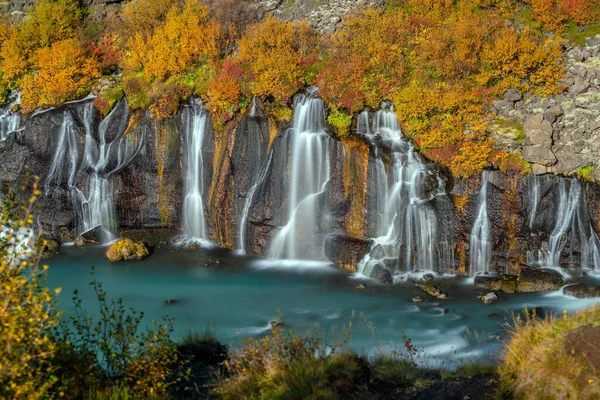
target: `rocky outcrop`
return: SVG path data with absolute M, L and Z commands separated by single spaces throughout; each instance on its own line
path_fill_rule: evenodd
M 358 263 L 368 252 L 370 248 L 370 241 L 363 240 L 340 234 L 331 234 L 327 236 L 325 243 L 325 253 L 329 260 L 335 264 L 340 269 L 350 272 L 356 272 L 356 267 Z
M 511 89 L 506 92 L 503 99 L 493 103 L 493 110 L 499 118 L 491 129 L 491 133 L 501 145 L 511 150 L 522 150 L 524 159 L 532 164 L 534 173 L 539 174 L 549 173 L 566 175 L 577 174 L 600 180 L 600 171 L 597 164 L 600 151 L 600 121 L 598 117 L 600 113 L 600 35 L 587 40 L 586 46 L 569 48 L 566 53 L 566 67 L 567 73 L 564 83 L 567 89 L 563 93 L 545 98 L 531 94 L 521 94 L 517 89 Z
M 600 287 L 592 285 L 581 283 L 577 283 L 563 287 L 563 293 L 566 295 L 572 296 L 576 298 L 595 298 L 600 297 Z
M 516 285 L 517 292 L 523 293 L 540 292 L 559 290 L 564 284 L 564 280 L 561 274 L 553 270 L 533 268 L 531 267 L 522 267 L 520 276 L 517 281 L 517 287 Z
M 122 239 L 109 246 L 106 252 L 107 258 L 112 262 L 136 260 L 141 260 L 147 257 L 150 253 L 144 243 L 140 242 L 134 242 L 130 239 Z
M 308 0 L 259 0 L 258 5 L 275 16 L 282 19 L 292 21 L 306 20 L 319 32 L 332 32 L 342 20 L 345 15 L 362 8 L 371 7 L 381 7 L 385 6 L 385 0 L 326 0 L 322 1 Z

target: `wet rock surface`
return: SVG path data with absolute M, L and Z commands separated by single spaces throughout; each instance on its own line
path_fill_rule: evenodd
M 551 291 L 559 290 L 564 284 L 564 280 L 562 276 L 559 272 L 553 270 L 528 267 L 522 267 L 520 276 L 518 278 L 516 288 L 517 292 L 524 293 Z
M 595 298 L 600 297 L 600 287 L 593 285 L 581 283 L 577 283 L 563 287 L 563 294 L 571 296 L 578 298 Z
M 361 259 L 367 254 L 370 248 L 370 241 L 363 240 L 340 234 L 331 234 L 327 236 L 325 243 L 325 252 L 329 260 L 335 264 L 340 269 L 350 272 L 356 272 L 356 266 Z M 384 278 L 385 272 L 381 271 L 381 277 Z

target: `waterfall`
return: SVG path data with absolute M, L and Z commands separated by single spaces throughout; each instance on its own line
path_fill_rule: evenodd
M 489 171 L 483 171 L 481 178 L 482 184 L 478 198 L 478 209 L 471 233 L 470 238 L 470 258 L 471 274 L 474 275 L 489 271 L 491 266 L 492 252 L 492 247 L 491 225 L 487 211 L 487 195 L 488 189 Z
M 271 162 L 273 155 L 273 151 L 271 150 L 264 166 L 256 183 L 251 187 L 247 194 L 240 224 L 238 239 L 238 248 L 241 253 L 244 254 L 246 253 L 246 236 L 247 234 L 249 213 L 256 190 L 261 184 L 265 179 L 268 171 L 268 167 Z
M 68 176 L 68 186 L 70 189 L 75 187 L 75 180 L 78 167 L 79 153 L 77 145 L 77 134 L 72 114 L 68 109 L 63 112 L 63 121 L 59 131 L 57 143 L 52 161 L 45 182 L 45 189 L 46 195 L 51 194 L 53 190 L 59 187 L 63 181 L 65 176 Z
M 541 200 L 541 190 L 542 180 L 540 176 L 528 176 L 528 195 L 530 210 L 528 225 L 531 229 L 535 222 L 537 215 L 538 207 Z
M 324 251 L 321 243 L 321 248 L 314 248 L 312 254 L 300 254 L 298 250 L 300 244 L 307 245 L 309 241 L 314 240 L 318 225 L 322 221 L 317 221 L 319 208 L 319 195 L 325 193 L 326 185 L 331 176 L 331 163 L 328 150 L 330 138 L 325 131 L 325 113 L 323 101 L 317 97 L 318 93 L 316 88 L 310 88 L 305 95 L 297 95 L 292 127 L 290 132 L 292 136 L 292 142 L 288 189 L 287 223 L 276 235 L 271 245 L 269 256 L 275 258 L 296 259 L 301 258 L 324 259 Z
M 46 195 L 50 195 L 66 182 L 76 216 L 76 232 L 78 236 L 99 227 L 99 238 L 104 244 L 113 240 L 118 226 L 110 181 L 110 177 L 128 166 L 138 156 L 145 144 L 146 135 L 145 131 L 138 135 L 131 133 L 124 137 L 128 122 L 128 106 L 126 100 L 121 100 L 107 117 L 96 127 L 94 106 L 92 102 L 78 104 L 73 108 L 66 108 L 63 112 L 63 119 L 58 135 L 50 168 L 45 180 Z M 85 136 L 81 164 L 77 165 L 80 158 L 79 137 L 76 119 L 81 122 L 85 131 Z M 78 177 L 88 176 L 87 182 Z
M 9 102 L 4 108 L 0 108 L 0 142 L 4 141 L 10 133 L 18 130 L 20 123 L 20 113 L 12 111 L 14 108 L 20 105 L 20 94 L 17 92 L 13 92 L 9 98 Z
M 87 196 L 79 189 L 75 189 L 75 202 L 78 206 L 78 212 L 80 227 L 78 232 L 86 232 L 99 227 L 102 243 L 114 240 L 118 226 L 110 181 L 110 177 L 128 166 L 137 156 L 145 145 L 146 139 L 145 131 L 139 136 L 132 133 L 124 137 L 128 122 L 127 113 L 128 106 L 126 100 L 122 100 L 98 126 L 97 135 L 97 141 L 94 135 L 94 106 L 91 102 L 84 105 L 82 118 L 86 133 L 82 169 L 89 172 L 88 192 Z M 117 123 L 118 131 L 113 131 L 114 118 L 118 118 Z M 118 113 L 124 113 L 124 117 Z
M 362 112 L 356 126 L 372 138 L 378 144 L 374 145 L 376 182 L 376 202 L 377 224 L 376 231 L 379 236 L 373 240 L 374 244 L 370 253 L 358 264 L 358 272 L 370 277 L 374 267 L 379 264 L 383 268 L 408 272 L 420 270 L 438 270 L 449 258 L 444 254 L 449 247 L 438 241 L 438 223 L 435 210 L 431 203 L 436 197 L 446 196 L 443 181 L 435 176 L 410 143 L 402 139 L 402 134 L 398 120 L 390 103 L 384 102 L 380 110 L 375 113 L 373 120 L 372 133 L 367 133 L 368 123 L 364 123 L 369 114 Z M 386 172 L 384 161 L 379 157 L 380 145 L 392 148 L 392 162 L 390 173 Z
M 561 263 L 561 255 L 567 243 L 570 242 L 570 254 L 572 259 L 574 248 L 579 245 L 581 264 L 582 268 L 600 270 L 600 242 L 589 218 L 581 180 L 561 178 L 558 184 L 559 199 L 555 221 L 555 225 L 549 237 L 549 247 L 547 251 L 540 250 L 539 257 L 540 263 L 546 267 L 559 267 Z
M 207 239 L 204 199 L 204 181 L 203 148 L 205 140 L 205 134 L 208 127 L 208 115 L 201 100 L 196 98 L 189 103 L 191 104 L 184 109 L 184 121 L 183 144 L 184 163 L 185 167 L 184 171 L 185 191 L 183 209 L 183 226 L 185 234 L 196 239 Z

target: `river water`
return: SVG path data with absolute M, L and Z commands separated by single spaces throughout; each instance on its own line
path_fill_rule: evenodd
M 141 262 L 110 263 L 104 255 L 106 248 L 100 246 L 87 248 L 63 247 L 61 257 L 50 261 L 49 286 L 63 288 L 59 301 L 67 316 L 72 313 L 71 294 L 78 289 L 85 306 L 92 315 L 97 314 L 97 302 L 89 285 L 91 265 L 96 266 L 96 276 L 111 297 L 122 297 L 126 306 L 145 313 L 144 321 L 159 320 L 164 314 L 175 318 L 174 340 L 188 333 L 209 330 L 225 343 L 236 348 L 244 338 L 262 336 L 268 332 L 271 320 L 278 318 L 294 331 L 316 330 L 331 343 L 339 343 L 348 333 L 351 338 L 349 343 L 356 351 L 372 354 L 397 350 L 401 352 L 404 333 L 422 353 L 422 362 L 432 365 L 452 365 L 472 356 L 484 361 L 500 355 L 506 324 L 513 314 L 527 308 L 543 307 L 546 312 L 562 313 L 592 306 L 599 300 L 579 300 L 557 293 L 500 295 L 500 301 L 492 305 L 484 305 L 475 297 L 484 293 L 473 287 L 472 279 L 455 277 L 438 280 L 438 284 L 449 296 L 448 300 L 432 299 L 410 283 L 382 285 L 339 271 L 332 264 L 300 261 L 259 260 L 219 249 L 190 252 L 173 248 L 157 249 L 153 255 Z M 426 301 L 415 305 L 411 299 L 418 294 Z M 355 289 L 362 281 L 367 287 L 366 291 Z M 165 304 L 168 299 L 176 300 L 175 304 Z

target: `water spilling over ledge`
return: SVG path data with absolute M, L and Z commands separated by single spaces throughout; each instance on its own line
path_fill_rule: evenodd
M 46 235 L 68 242 L 87 232 L 98 241 L 107 242 L 122 232 L 145 230 L 152 234 L 166 228 L 174 235 L 182 234 L 203 244 L 211 243 L 247 254 L 279 259 L 331 261 L 343 269 L 388 282 L 425 273 L 478 275 L 490 272 L 518 274 L 518 266 L 526 264 L 547 267 L 569 267 L 590 272 L 599 270 L 599 248 L 596 230 L 600 200 L 599 186 L 572 178 L 541 176 L 524 178 L 491 170 L 474 179 L 457 179 L 442 168 L 426 160 L 403 135 L 394 106 L 384 101 L 378 110 L 364 110 L 355 117 L 350 137 L 340 137 L 327 122 L 327 111 L 315 88 L 310 88 L 294 97 L 294 114 L 290 123 L 276 128 L 255 97 L 246 114 L 220 131 L 213 129 L 210 116 L 199 97 L 188 100 L 175 118 L 155 121 L 148 113 L 130 113 L 126 99 L 119 101 L 107 117 L 102 118 L 89 99 L 73 102 L 30 116 L 15 133 L 7 136 L 0 150 L 9 161 L 2 165 L 2 179 L 8 183 L 19 177 L 19 165 L 29 163 L 42 177 L 45 195 L 39 222 Z M 11 111 L 11 118 L 20 120 L 20 115 Z

